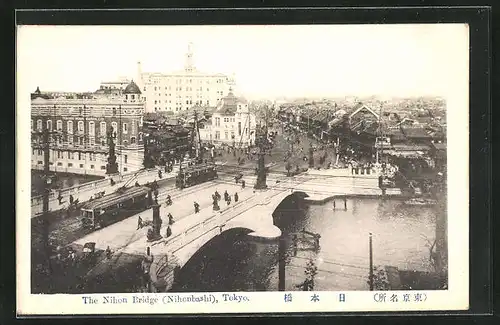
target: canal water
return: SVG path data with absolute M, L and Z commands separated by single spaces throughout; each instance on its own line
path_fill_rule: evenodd
M 430 248 L 435 237 L 436 210 L 431 207 L 406 206 L 399 200 L 361 199 L 347 199 L 347 210 L 344 210 L 344 200 L 337 200 L 334 210 L 332 201 L 318 205 L 298 206 L 292 202 L 292 208 L 283 203 L 274 214 L 275 223 L 288 235 L 304 230 L 321 235 L 319 252 L 308 250 L 311 246 L 306 243 L 299 244 L 295 256 L 292 244 L 291 236 L 287 236 L 286 290 L 300 290 L 296 286 L 305 280 L 305 272 L 308 261 L 312 260 L 318 271 L 315 277 L 315 290 L 368 290 L 369 256 L 369 232 L 373 237 L 373 255 L 374 267 L 394 266 L 400 270 L 433 271 L 430 261 Z M 214 291 L 278 291 L 278 242 L 259 242 L 246 235 L 244 231 L 235 231 L 209 243 L 186 264 L 172 290 L 181 292 Z

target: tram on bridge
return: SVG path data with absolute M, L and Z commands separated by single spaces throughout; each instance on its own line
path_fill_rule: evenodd
M 152 200 L 151 189 L 145 186 L 135 186 L 137 187 L 121 188 L 115 192 L 94 200 L 84 203 L 80 209 L 82 226 L 85 228 L 96 229 L 105 227 L 145 210 L 149 207 Z
M 181 168 L 176 178 L 176 187 L 181 189 L 199 184 L 216 179 L 218 177 L 215 164 L 211 163 L 203 163 L 201 164 L 193 165 L 183 168 Z

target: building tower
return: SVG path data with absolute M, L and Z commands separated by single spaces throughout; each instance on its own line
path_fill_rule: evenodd
M 185 72 L 190 73 L 194 71 L 193 60 L 192 44 L 191 41 L 188 45 L 188 50 L 185 56 Z
M 137 74 L 136 78 L 138 86 L 141 87 L 143 86 L 142 79 L 142 66 L 140 61 L 138 61 L 137 64 Z

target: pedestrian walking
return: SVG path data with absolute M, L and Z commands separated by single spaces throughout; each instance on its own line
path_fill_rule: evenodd
M 161 170 L 158 170 L 158 175 L 159 179 L 162 179 L 162 174 Z
M 112 253 L 109 246 L 107 246 L 105 253 L 107 259 L 111 259 Z
M 228 196 L 228 198 L 226 202 L 227 202 L 227 205 L 230 205 L 231 201 L 231 196 Z
M 167 238 L 171 236 L 172 235 L 172 231 L 170 226 L 167 226 L 166 235 Z
M 173 225 L 174 221 L 174 219 L 172 215 L 170 214 L 172 213 L 168 213 L 167 217 L 168 217 L 169 222 L 168 223 L 169 225 Z
M 137 230 L 138 230 L 142 228 L 143 226 L 143 220 L 140 215 L 138 218 L 138 223 L 136 231 Z
M 242 189 L 246 188 L 245 187 L 245 181 L 243 180 L 242 179 L 241 184 Z
M 238 202 L 239 197 L 237 193 L 234 194 L 234 199 L 235 203 Z
M 70 194 L 69 199 L 70 205 L 72 205 L 74 201 L 74 197 Z
M 195 213 L 199 213 L 199 204 L 196 202 L 194 202 L 194 205 Z
M 58 197 L 57 197 L 59 205 L 63 204 L 62 203 L 62 199 L 63 199 L 61 192 L 59 192 Z

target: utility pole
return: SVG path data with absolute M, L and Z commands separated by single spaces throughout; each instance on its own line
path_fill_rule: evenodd
M 115 147 L 114 140 L 115 136 L 113 133 L 113 129 L 111 126 L 108 132 L 108 137 L 109 149 L 108 162 L 106 166 L 106 174 L 117 174 L 118 172 L 118 165 L 116 161 Z
M 195 150 L 197 162 L 199 163 L 203 161 L 203 149 L 201 143 L 201 138 L 199 130 L 198 115 L 197 111 L 195 109 L 194 114 L 194 121 L 193 140 L 192 142 L 195 146 Z
M 257 139 L 258 143 L 257 144 L 259 148 L 259 156 L 257 166 L 257 179 L 253 189 L 267 189 L 266 178 L 267 180 L 267 173 L 265 165 L 265 148 L 267 140 L 267 131 L 262 130 L 262 127 L 259 127 L 259 134 Z
M 285 286 L 286 280 L 285 282 L 286 274 L 286 246 L 285 237 L 283 233 L 282 234 L 279 239 L 279 249 L 278 247 L 279 253 L 279 279 L 278 290 L 281 291 L 285 291 Z
M 373 291 L 374 289 L 374 283 L 373 264 L 373 257 L 372 238 L 372 233 L 369 233 L 369 281 L 370 291 Z
M 47 124 L 46 122 L 42 124 L 42 131 L 38 133 L 38 136 L 41 136 L 42 148 L 43 149 L 44 161 L 43 183 L 42 208 L 41 224 L 42 228 L 42 239 L 46 260 L 47 266 L 46 264 L 48 275 L 52 274 L 52 267 L 50 258 L 51 256 L 49 242 L 49 196 L 52 182 L 52 178 L 50 174 L 50 152 L 49 135 L 54 133 L 47 129 Z

